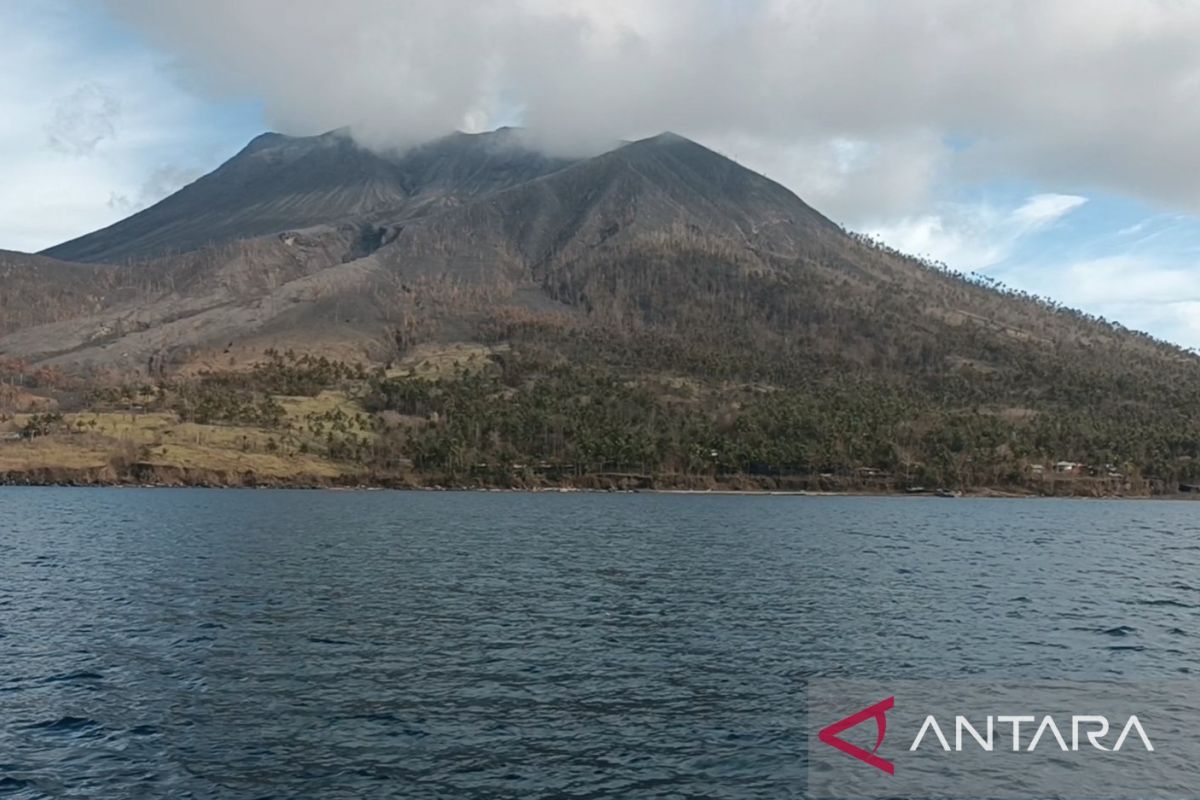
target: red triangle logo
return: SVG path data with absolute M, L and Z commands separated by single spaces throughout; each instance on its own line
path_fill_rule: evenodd
M 895 768 L 893 763 L 882 758 L 876 754 L 884 739 L 886 731 L 886 712 L 894 707 L 894 695 L 882 701 L 844 718 L 822 729 L 817 735 L 820 741 L 833 747 L 890 775 L 894 775 Z M 839 734 L 869 719 L 875 719 L 878 736 L 874 747 L 870 752 L 838 737 Z

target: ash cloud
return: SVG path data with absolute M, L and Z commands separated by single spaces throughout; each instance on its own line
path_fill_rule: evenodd
M 889 214 L 923 201 L 935 183 L 1027 179 L 1067 192 L 1113 191 L 1198 213 L 1200 164 L 1200 4 L 1155 0 L 1096 3 L 1086 0 L 969 4 L 948 0 L 852 0 L 799 2 L 710 0 L 530 0 L 403 2 L 392 0 L 255 0 L 111 0 L 114 12 L 173 57 L 183 80 L 208 94 L 261 97 L 273 126 L 299 135 L 350 125 L 358 139 L 375 148 L 403 147 L 458 128 L 482 129 L 504 124 L 525 124 L 550 151 L 579 152 L 668 129 L 695 137 L 793 186 L 802 196 L 845 221 Z

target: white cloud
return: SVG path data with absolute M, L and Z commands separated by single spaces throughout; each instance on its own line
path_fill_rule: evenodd
M 949 180 L 947 158 L 940 148 L 939 139 L 932 131 L 915 131 L 893 141 L 886 147 L 869 140 L 835 136 L 831 138 L 796 138 L 785 144 L 745 135 L 716 135 L 704 138 L 704 143 L 747 166 L 787 186 L 812 206 L 838 222 L 859 228 L 869 225 L 872 219 L 900 217 L 928 206 Z
M 1031 197 L 1021 206 L 1012 212 L 1012 220 L 1028 231 L 1036 230 L 1049 226 L 1059 219 L 1087 202 L 1087 198 L 1075 195 L 1057 194 L 1039 194 Z
M 1160 337 L 1188 347 L 1200 347 L 1200 262 L 1180 262 L 1163 255 L 1133 255 L 1127 253 L 1074 261 L 1063 265 L 1027 264 L 1005 270 L 1003 277 L 1006 282 L 1121 323 L 1133 329 L 1149 331 Z
M 1116 255 L 1073 263 L 1060 270 L 1055 278 L 1063 293 L 1082 305 L 1098 305 L 1119 303 L 1134 304 L 1159 304 L 1175 302 L 1200 302 L 1200 285 L 1197 281 L 1200 265 L 1183 266 L 1166 263 L 1156 259 L 1123 255 Z
M 1048 228 L 1088 201 L 1086 197 L 1060 194 L 1037 194 L 1028 198 L 1019 206 L 1005 209 L 989 203 L 941 203 L 936 212 L 915 216 L 904 217 L 866 227 L 866 232 L 881 239 L 899 250 L 946 264 L 952 268 L 963 271 L 983 270 L 998 264 L 1008 258 L 1023 238 Z
M 795 173 L 793 151 L 822 153 L 817 179 L 788 182 L 802 191 L 821 181 L 835 187 L 828 205 L 835 218 L 851 224 L 905 207 L 910 215 L 920 206 L 929 178 L 965 184 L 997 178 L 1053 186 L 1075 193 L 1117 192 L 1200 212 L 1194 179 L 1200 164 L 1200 4 L 1160 0 L 1128 0 L 1099 4 L 1089 0 L 965 5 L 957 0 L 763 0 L 749 4 L 712 0 L 607 1 L 593 0 L 444 0 L 440 3 L 346 0 L 331 14 L 326 0 L 208 0 L 110 0 L 110 6 L 178 58 L 181 74 L 214 92 L 262 98 L 272 122 L 290 132 L 313 132 L 352 123 L 369 142 L 409 142 L 467 124 L 482 128 L 517 109 L 527 124 L 564 148 L 673 129 L 722 146 L 735 143 L 771 175 Z M 849 143 L 864 165 L 846 165 L 838 143 Z

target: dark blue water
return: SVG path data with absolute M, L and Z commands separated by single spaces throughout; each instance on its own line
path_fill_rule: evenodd
M 9 488 L 0 490 L 0 794 L 18 797 L 462 797 L 677 797 L 774 798 L 802 795 L 804 789 L 805 687 L 809 678 L 1181 678 L 1200 667 L 1200 504 L 1170 502 L 613 495 L 554 495 Z

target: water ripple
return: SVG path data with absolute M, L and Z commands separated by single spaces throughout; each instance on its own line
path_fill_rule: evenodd
M 843 498 L 41 489 L 0 489 L 0 547 L 6 567 L 0 591 L 0 795 L 39 797 L 636 797 L 781 798 L 801 795 L 806 779 L 805 681 L 814 678 L 1025 680 L 1174 676 L 1199 669 L 1200 652 L 1184 645 L 1197 631 L 1200 530 L 1191 505 L 1181 503 Z

